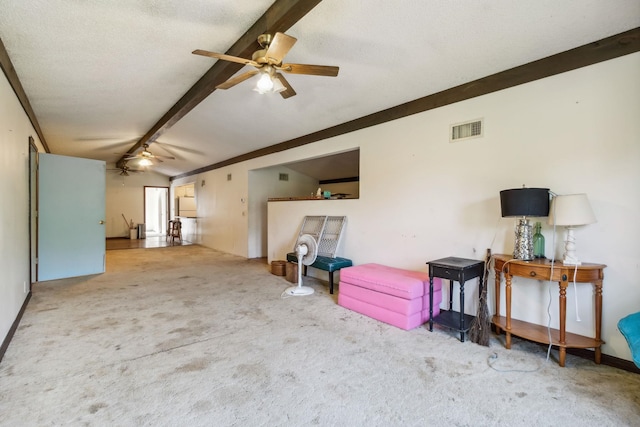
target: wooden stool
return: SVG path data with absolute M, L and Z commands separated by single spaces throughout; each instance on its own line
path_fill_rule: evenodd
M 172 243 L 175 242 L 176 238 L 178 238 L 181 244 L 182 243 L 181 228 L 181 221 L 178 219 L 174 220 L 170 220 L 168 225 L 167 236 L 167 240 L 169 240 L 170 239 Z

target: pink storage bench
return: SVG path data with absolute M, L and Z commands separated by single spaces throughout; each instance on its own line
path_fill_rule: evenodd
M 408 331 L 429 321 L 429 277 L 426 272 L 412 271 L 371 263 L 341 269 L 340 274 L 338 304 L 341 306 Z M 434 278 L 434 302 L 433 317 L 439 315 L 439 305 L 442 299 L 441 278 Z

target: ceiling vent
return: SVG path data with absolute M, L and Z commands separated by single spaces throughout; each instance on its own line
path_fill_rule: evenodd
M 287 173 L 279 173 L 279 181 L 288 181 L 289 179 L 289 174 Z
M 484 128 L 482 119 L 451 125 L 450 134 L 450 142 L 469 139 L 474 138 L 482 137 Z

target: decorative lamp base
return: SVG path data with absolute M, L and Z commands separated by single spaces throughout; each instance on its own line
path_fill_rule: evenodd
M 521 218 L 518 222 L 515 232 L 516 237 L 513 257 L 516 259 L 528 261 L 534 259 L 532 226 L 527 218 Z
M 577 258 L 576 253 L 576 248 L 574 232 L 574 226 L 567 226 L 567 234 L 565 244 L 565 251 L 564 255 L 563 264 L 568 265 L 582 265 L 581 261 Z

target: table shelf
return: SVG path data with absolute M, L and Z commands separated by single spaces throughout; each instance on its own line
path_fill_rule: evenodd
M 447 327 L 454 330 L 458 332 L 467 332 L 470 328 L 471 323 L 475 318 L 475 316 L 464 314 L 464 328 L 461 328 L 460 323 L 460 312 L 453 310 L 441 310 L 438 316 L 434 317 L 433 322 L 440 325 Z
M 549 344 L 549 332 L 546 326 L 534 324 L 514 319 L 511 319 L 511 334 L 532 341 L 544 344 Z M 566 335 L 565 344 L 560 344 L 560 330 L 552 328 L 550 329 L 552 345 L 565 348 L 598 348 L 602 343 L 602 341 L 589 337 L 567 332 Z M 492 323 L 501 329 L 506 331 L 507 318 L 504 316 L 493 316 Z

